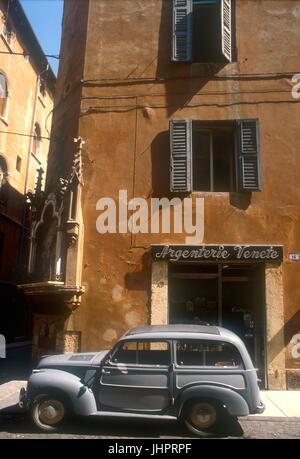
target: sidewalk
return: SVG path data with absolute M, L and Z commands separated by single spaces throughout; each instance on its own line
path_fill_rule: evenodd
M 260 391 L 262 400 L 265 405 L 265 411 L 260 414 L 250 415 L 251 418 L 256 417 L 300 417 L 300 391 Z
M 27 381 L 17 380 L 13 380 L 11 381 L 10 381 L 0 385 L 0 416 L 1 414 L 1 410 L 4 410 L 14 406 L 18 404 L 19 398 L 19 392 L 22 387 L 26 387 Z

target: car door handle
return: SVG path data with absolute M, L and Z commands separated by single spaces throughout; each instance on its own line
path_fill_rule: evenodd
M 102 370 L 102 374 L 111 374 L 111 372 L 104 369 Z

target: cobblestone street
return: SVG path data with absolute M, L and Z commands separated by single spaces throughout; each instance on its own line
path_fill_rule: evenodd
M 47 438 L 60 439 L 127 439 L 134 438 L 139 439 L 143 438 L 162 439 L 187 439 L 194 438 L 180 425 L 175 423 L 157 422 L 111 421 L 107 420 L 103 421 L 74 420 L 66 425 L 59 434 L 47 434 L 38 432 L 26 416 L 18 414 L 1 415 L 0 422 L 0 439 L 30 439 L 32 438 L 41 439 Z M 235 423 L 228 427 L 226 435 L 215 437 L 219 438 L 256 439 L 300 439 L 300 418 L 261 418 L 250 418 L 240 419 L 239 423 Z

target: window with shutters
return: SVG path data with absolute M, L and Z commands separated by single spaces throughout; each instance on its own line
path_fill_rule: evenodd
M 2 118 L 6 118 L 7 116 L 8 96 L 8 86 L 7 79 L 4 73 L 0 72 L 0 117 Z
M 171 150 L 170 167 L 171 174 L 170 183 L 172 192 L 189 192 L 193 191 L 210 192 L 261 191 L 259 139 L 259 129 L 258 120 L 246 119 L 244 120 L 211 122 L 184 120 L 171 120 L 170 125 L 170 146 Z
M 231 62 L 232 58 L 234 41 L 233 0 L 173 0 L 173 33 L 172 60 L 179 62 L 220 63 Z

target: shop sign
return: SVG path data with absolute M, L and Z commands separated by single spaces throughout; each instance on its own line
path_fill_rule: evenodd
M 185 246 L 153 245 L 151 248 L 152 257 L 154 261 L 210 261 L 223 262 L 236 261 L 259 262 L 281 262 L 283 258 L 283 246 L 264 246 L 242 245 L 212 245 L 190 246 Z

